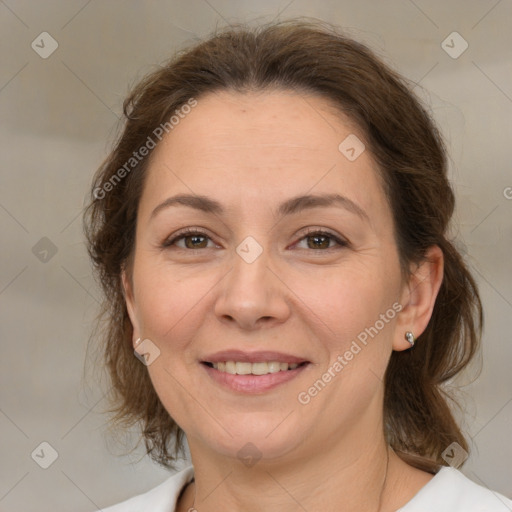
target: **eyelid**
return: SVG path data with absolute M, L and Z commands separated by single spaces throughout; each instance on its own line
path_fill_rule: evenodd
M 161 247 L 166 248 L 175 245 L 177 241 L 182 239 L 187 236 L 198 235 L 206 237 L 216 245 L 219 246 L 213 239 L 211 235 L 203 228 L 195 227 L 188 227 L 177 231 L 168 237 L 162 242 Z M 348 240 L 341 236 L 325 228 L 315 227 L 307 227 L 305 232 L 302 232 L 296 242 L 291 245 L 294 246 L 309 236 L 317 234 L 329 237 L 334 240 L 339 247 L 346 247 L 350 244 Z M 318 250 L 317 252 L 326 252 L 337 247 L 328 247 L 330 248 Z M 184 250 L 191 251 L 195 249 L 186 249 Z M 200 248 L 199 250 L 203 250 L 206 248 Z
M 347 239 L 328 229 L 319 227 L 308 227 L 305 232 L 301 233 L 299 239 L 291 245 L 295 245 L 311 235 L 318 234 L 330 237 L 333 240 L 338 244 L 338 247 L 347 247 L 351 244 Z M 315 252 L 326 252 L 333 249 L 336 249 L 336 247 L 330 247 L 327 249 L 319 250 Z
M 198 235 L 204 236 L 218 246 L 214 241 L 212 236 L 203 228 L 195 227 L 188 227 L 177 231 L 164 239 L 164 240 L 161 244 L 161 248 L 167 248 L 176 244 L 176 242 L 187 236 Z M 191 251 L 194 249 L 186 249 L 185 250 Z M 178 247 L 182 250 L 183 248 Z M 203 249 L 197 249 L 200 250 L 205 250 Z

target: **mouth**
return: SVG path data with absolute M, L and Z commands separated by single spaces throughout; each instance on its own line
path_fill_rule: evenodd
M 201 361 L 202 366 L 214 383 L 222 388 L 231 392 L 254 395 L 261 395 L 298 377 L 311 364 L 308 360 L 297 363 L 288 363 L 277 361 L 257 361 L 253 362 L 243 361 Z
M 299 363 L 291 363 L 275 361 L 246 362 L 242 361 L 226 361 L 212 362 L 204 361 L 203 364 L 220 372 L 235 375 L 250 375 L 259 376 L 294 370 L 309 363 L 305 361 Z

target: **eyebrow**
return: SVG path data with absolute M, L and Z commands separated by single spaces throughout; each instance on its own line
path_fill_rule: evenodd
M 340 207 L 358 216 L 363 220 L 369 221 L 368 215 L 360 206 L 350 199 L 339 194 L 331 194 L 313 195 L 309 194 L 291 198 L 280 204 L 277 210 L 277 215 L 281 217 L 298 213 L 305 210 L 320 207 L 324 207 L 335 206 Z M 217 201 L 205 196 L 186 194 L 179 194 L 168 198 L 157 206 L 152 212 L 150 216 L 150 220 L 156 216 L 160 211 L 167 208 L 180 205 L 189 207 L 207 213 L 211 213 L 219 216 L 225 213 L 224 207 Z

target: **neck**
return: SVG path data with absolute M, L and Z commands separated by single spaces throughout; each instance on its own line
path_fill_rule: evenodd
M 384 512 L 398 508 L 390 501 L 389 490 L 397 487 L 397 471 L 401 461 L 387 445 L 382 434 L 378 440 L 372 436 L 372 441 L 353 445 L 353 439 L 346 439 L 342 446 L 325 445 L 325 450 L 301 459 L 297 458 L 291 463 L 260 461 L 252 467 L 246 467 L 238 460 L 210 460 L 202 453 L 195 458 L 192 444 L 191 451 L 195 469 L 195 482 L 188 487 L 178 510 L 195 509 L 199 512 L 208 512 L 218 510 L 221 503 L 223 510 L 251 512 L 269 511 L 278 508 L 283 512 L 296 512 L 299 508 L 311 512 L 320 511 L 324 512 L 339 511 L 341 507 L 344 512 L 359 512 L 364 509 L 370 512 Z

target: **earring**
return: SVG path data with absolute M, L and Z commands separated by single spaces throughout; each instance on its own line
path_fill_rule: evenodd
M 407 341 L 411 346 L 411 348 L 414 346 L 415 342 L 415 338 L 412 332 L 408 331 L 405 334 L 405 338 Z

